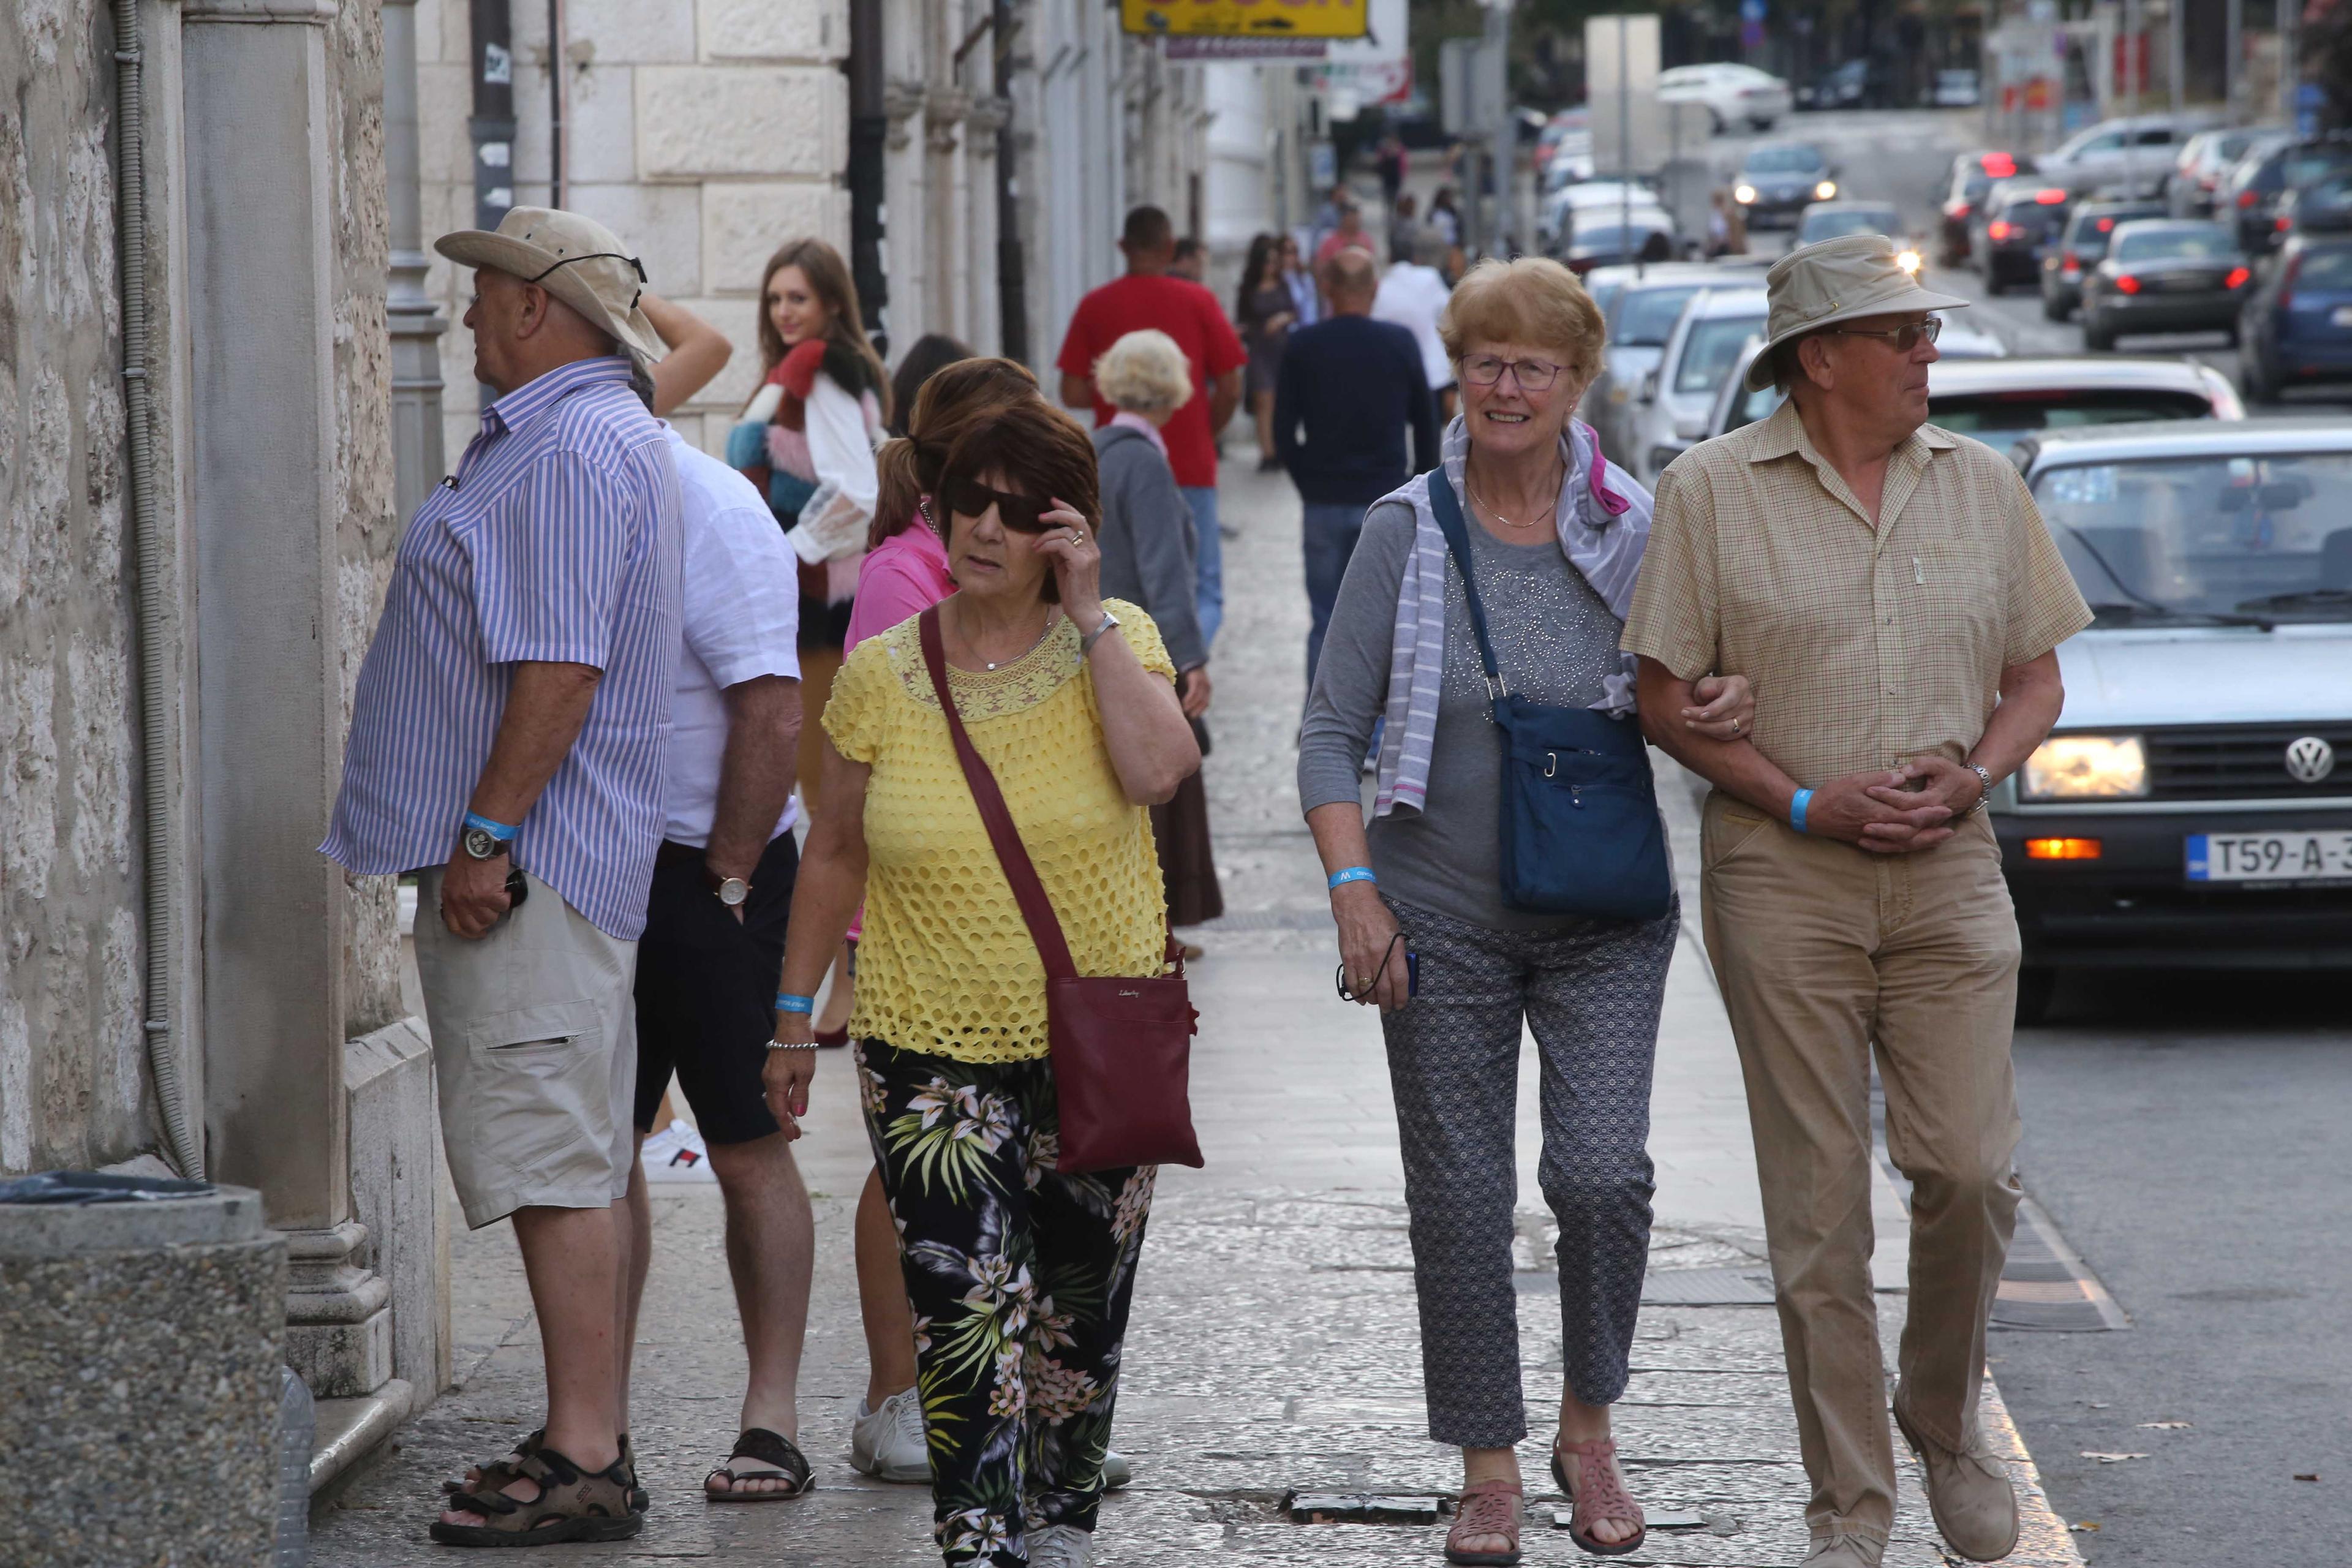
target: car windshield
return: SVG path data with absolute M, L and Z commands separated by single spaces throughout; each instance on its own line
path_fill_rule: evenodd
M 2302 253 L 2294 279 L 2294 287 L 2299 289 L 2352 289 L 2352 247 L 2310 248 Z
M 1622 345 L 1663 347 L 1687 301 L 1699 291 L 1699 285 L 1695 284 L 1628 291 L 1622 298 L 1620 320 L 1610 335 L 1612 342 Z
M 1615 300 L 1624 286 L 1622 281 L 1612 280 L 1595 283 L 1588 281 L 1586 285 L 1587 291 L 1596 308 L 1605 318 Z
M 1674 390 L 1678 393 L 1712 393 L 1718 389 L 1748 342 L 1761 335 L 1766 320 L 1761 313 L 1752 316 L 1723 317 L 1693 321 L 1675 376 Z
M 1840 209 L 1808 213 L 1802 222 L 1796 243 L 1802 244 L 1854 234 L 1877 234 L 1892 236 L 1899 232 L 1899 217 L 1893 208 L 1874 209 Z
M 1653 238 L 1664 240 L 1665 222 L 1662 215 L 1655 222 L 1646 223 L 1637 219 L 1630 228 L 1612 224 L 1604 226 L 1579 225 L 1575 230 L 1572 247 L 1575 251 L 1589 253 L 1628 253 L 1641 249 Z
M 2286 152 L 2281 161 L 2280 182 L 2289 187 L 2302 185 L 2352 164 L 2352 146 L 2300 147 Z
M 1758 147 L 1749 153 L 1744 165 L 1744 172 L 1751 174 L 1808 174 L 1824 167 L 1822 160 L 1817 149 L 1804 145 Z
M 2212 417 L 2210 401 L 2193 393 L 2153 391 L 2093 392 L 2074 387 L 2054 387 L 1930 397 L 1929 420 L 1947 430 L 1978 438 L 1998 450 L 2009 451 L 2026 437 L 2047 431 L 2110 424 Z
M 2123 233 L 2114 245 L 2115 258 L 2121 263 L 2176 258 L 2221 260 L 2235 255 L 2237 249 L 2234 238 L 2218 226 L 2200 229 L 2169 229 Z
M 2242 614 L 2338 619 L 2352 616 L 2352 452 L 2153 458 L 2051 468 L 2033 480 L 2033 494 L 2083 594 L 2110 623 L 2163 614 L 2206 616 Z

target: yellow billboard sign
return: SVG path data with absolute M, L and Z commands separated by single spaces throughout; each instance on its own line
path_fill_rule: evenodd
M 1121 0 L 1122 23 L 1126 32 L 1148 35 L 1311 39 L 1355 39 L 1368 35 L 1368 0 Z

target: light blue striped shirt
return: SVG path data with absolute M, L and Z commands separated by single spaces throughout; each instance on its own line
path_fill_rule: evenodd
M 457 468 L 422 504 L 402 538 L 383 616 L 360 672 L 342 778 L 323 853 L 354 874 L 394 873 L 446 863 L 492 748 L 518 661 L 578 662 L 604 671 L 581 733 L 520 826 L 513 858 L 603 931 L 623 941 L 640 935 L 664 821 L 665 755 L 680 633 L 680 486 L 664 431 L 629 388 L 629 361 L 614 356 L 573 363 L 542 375 L 490 405 Z

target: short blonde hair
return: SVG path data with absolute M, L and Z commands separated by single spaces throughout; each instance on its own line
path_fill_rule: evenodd
M 1164 331 L 1146 329 L 1120 336 L 1093 364 L 1094 387 L 1104 401 L 1123 411 L 1147 415 L 1181 406 L 1192 396 L 1193 389 L 1190 363 L 1181 347 Z
M 1600 310 L 1576 277 L 1560 263 L 1548 258 L 1525 257 L 1507 261 L 1490 258 L 1473 267 L 1455 288 L 1437 326 L 1447 357 L 1457 366 L 1474 343 L 1521 342 L 1559 352 L 1565 364 L 1580 381 L 1589 381 L 1599 371 L 1607 331 Z

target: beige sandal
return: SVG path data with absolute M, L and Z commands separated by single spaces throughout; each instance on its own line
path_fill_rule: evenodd
M 1465 1486 L 1459 1496 L 1455 1521 L 1448 1531 L 1444 1555 L 1446 1563 L 1470 1568 L 1514 1568 L 1522 1561 L 1520 1541 L 1522 1486 L 1516 1481 L 1494 1480 Z M 1509 1549 L 1503 1552 L 1468 1551 L 1460 1543 L 1469 1538 L 1500 1535 L 1510 1542 Z
M 440 1543 L 469 1547 L 509 1547 L 624 1540 L 639 1533 L 644 1519 L 628 1506 L 629 1478 L 621 1459 L 604 1471 L 588 1471 L 556 1450 L 542 1445 L 536 1453 L 511 1463 L 500 1462 L 486 1468 L 483 1486 L 448 1498 L 447 1510 L 476 1513 L 487 1521 L 479 1525 L 458 1525 L 436 1519 L 428 1528 L 431 1538 Z M 499 1472 L 507 1472 L 503 1485 L 518 1478 L 530 1480 L 539 1489 L 528 1500 L 512 1497 L 488 1483 Z

